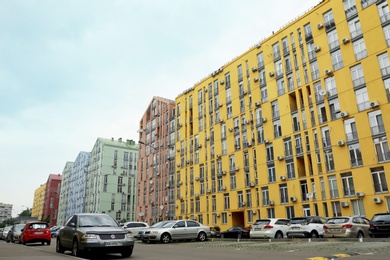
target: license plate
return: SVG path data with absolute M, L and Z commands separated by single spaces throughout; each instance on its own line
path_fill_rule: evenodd
M 256 231 L 261 231 L 263 229 L 261 228 L 255 228 Z
M 339 232 L 341 230 L 337 228 L 333 228 L 335 229 L 330 229 L 335 232 Z
M 43 232 L 34 232 L 34 234 L 40 235 L 38 234 L 43 234 Z
M 300 230 L 300 228 L 298 227 L 293 227 L 290 229 L 295 230 Z
M 122 246 L 123 244 L 123 242 L 117 241 L 109 241 L 111 242 L 106 242 L 105 245 L 108 246 Z

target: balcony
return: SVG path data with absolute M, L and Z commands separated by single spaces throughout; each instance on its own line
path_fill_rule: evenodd
M 375 126 L 371 126 L 372 135 L 375 136 L 375 135 L 384 134 L 385 132 L 385 130 L 384 125 L 377 125 Z

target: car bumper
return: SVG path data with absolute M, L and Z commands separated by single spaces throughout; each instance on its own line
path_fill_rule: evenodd
M 264 231 L 266 232 L 262 231 L 251 231 L 250 234 L 250 238 L 273 238 L 275 237 L 275 233 L 274 232 Z
M 287 237 L 304 237 L 302 238 L 310 237 L 310 232 L 306 231 L 291 231 L 287 232 Z
M 134 241 L 132 240 L 112 240 L 108 241 L 95 239 L 84 239 L 80 241 L 79 248 L 81 250 L 100 250 L 108 252 L 120 252 L 124 250 L 126 250 L 126 248 L 132 249 L 134 246 Z

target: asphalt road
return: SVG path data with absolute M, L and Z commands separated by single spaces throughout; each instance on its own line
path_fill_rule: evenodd
M 348 257 L 352 260 L 380 260 L 389 259 L 390 247 L 390 239 L 380 240 L 366 239 L 367 241 L 360 242 L 356 239 L 352 240 L 315 240 L 301 239 L 272 241 L 266 240 L 227 240 L 215 239 L 204 242 L 175 242 L 167 244 L 145 244 L 138 241 L 136 243 L 133 254 L 130 259 L 156 260 L 167 259 L 194 260 L 205 259 L 224 259 L 228 260 L 232 259 L 236 260 L 241 258 L 250 259 L 275 260 L 279 259 L 298 260 L 308 259 L 313 260 L 322 260 Z M 0 241 L 0 260 L 45 260 L 78 259 L 71 256 L 68 251 L 64 254 L 55 253 L 55 240 L 53 239 L 51 246 L 36 244 L 32 244 L 25 246 L 17 244 L 7 243 Z M 122 259 L 120 255 L 113 254 L 102 256 L 98 259 Z

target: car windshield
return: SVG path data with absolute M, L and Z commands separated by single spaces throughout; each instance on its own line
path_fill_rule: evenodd
M 15 226 L 15 231 L 19 231 L 24 228 L 25 224 L 19 224 Z
M 375 215 L 372 219 L 372 221 L 377 222 L 383 222 L 381 221 L 385 222 L 390 223 L 390 215 Z
M 106 215 L 81 215 L 79 218 L 79 227 L 118 227 L 118 225 L 110 216 Z
M 163 221 L 161 222 L 159 222 L 152 225 L 152 226 L 150 227 L 155 228 L 161 227 L 165 224 L 170 222 Z
M 308 221 L 308 219 L 304 218 L 299 218 L 297 219 L 292 219 L 290 222 L 290 224 L 300 224 L 307 223 Z
M 177 223 L 175 222 L 168 222 L 164 223 L 161 227 L 162 228 L 171 228 Z
M 329 224 L 338 224 L 347 223 L 349 220 L 349 218 L 333 218 L 329 219 L 326 223 Z
M 266 219 L 262 220 L 258 220 L 253 224 L 256 225 L 266 225 L 270 223 L 270 220 L 269 219 Z

